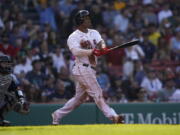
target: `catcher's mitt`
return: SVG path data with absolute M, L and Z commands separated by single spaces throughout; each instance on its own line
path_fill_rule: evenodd
M 30 109 L 30 103 L 28 102 L 20 103 L 22 102 L 17 102 L 14 106 L 14 111 L 22 114 L 26 114 L 29 113 Z

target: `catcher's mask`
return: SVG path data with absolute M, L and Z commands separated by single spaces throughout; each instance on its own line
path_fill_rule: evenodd
M 77 26 L 78 24 L 78 26 L 82 24 L 84 21 L 85 17 L 89 16 L 90 18 L 90 14 L 88 10 L 79 10 L 75 16 L 75 22 Z
M 10 74 L 12 70 L 12 61 L 10 57 L 6 55 L 2 55 L 4 56 L 0 56 L 0 73 L 3 74 Z

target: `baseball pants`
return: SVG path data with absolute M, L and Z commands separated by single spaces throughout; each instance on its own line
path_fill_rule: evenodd
M 59 121 L 60 120 L 66 115 L 72 111 L 80 105 L 85 101 L 88 95 L 92 97 L 100 110 L 104 113 L 105 116 L 111 120 L 113 119 L 113 117 L 117 116 L 117 113 L 105 103 L 102 93 L 102 90 L 99 85 L 96 79 L 96 75 L 91 73 L 89 74 L 74 75 L 74 77 L 76 85 L 76 92 L 75 96 L 68 101 L 63 107 L 55 111 L 56 114 L 58 114 Z

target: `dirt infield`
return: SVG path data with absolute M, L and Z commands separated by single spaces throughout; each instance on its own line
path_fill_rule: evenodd
M 116 125 L 112 124 L 100 124 L 98 125 L 68 125 L 50 126 L 52 125 L 46 126 L 18 126 L 4 127 L 0 127 L 0 135 L 179 135 L 180 131 L 180 125 L 152 125 L 148 124 L 144 125 L 140 124 L 127 124 L 123 125 L 119 124 Z

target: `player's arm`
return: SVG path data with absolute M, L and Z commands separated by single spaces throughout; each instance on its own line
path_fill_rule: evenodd
M 16 80 L 15 76 L 13 76 L 13 80 L 12 80 L 10 85 L 8 89 L 9 92 L 12 92 L 12 90 L 15 94 L 18 101 L 19 102 L 15 103 L 14 109 L 17 113 L 18 112 L 25 114 L 29 112 L 29 106 L 30 106 L 29 102 L 26 101 L 25 98 L 23 91 L 19 85 L 18 81 Z
M 94 49 L 88 49 L 74 48 L 69 49 L 71 50 L 74 56 L 82 57 L 83 56 L 90 56 L 92 54 L 93 50 Z
M 93 50 L 94 49 L 88 49 L 84 47 L 83 48 L 80 44 L 82 43 L 79 43 L 75 37 L 69 37 L 67 41 L 67 43 L 69 47 L 69 48 L 73 54 L 73 55 L 78 57 L 89 56 L 92 54 Z
M 98 56 L 100 56 L 108 54 L 110 51 L 111 50 L 107 48 L 104 40 L 103 39 L 98 42 L 97 47 L 98 49 L 95 48 L 93 51 L 93 55 Z
M 76 56 L 89 56 L 93 54 L 97 56 L 99 56 L 107 54 L 109 51 L 106 47 L 106 45 L 104 41 L 105 40 L 101 40 L 97 45 L 97 47 L 100 49 L 89 49 L 85 48 L 87 49 L 82 48 L 78 48 L 77 46 L 77 48 L 73 48 L 71 49 L 72 53 Z
M 99 49 L 101 49 L 106 48 L 106 45 L 104 40 L 102 39 L 97 45 Z
M 94 32 L 94 36 L 95 40 L 97 43 L 96 47 L 97 48 L 93 49 L 93 55 L 97 56 L 101 56 L 106 54 L 110 52 L 110 51 L 107 47 L 105 42 L 102 38 L 99 32 L 95 30 L 92 32 Z

